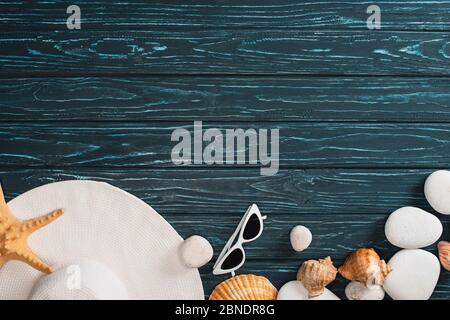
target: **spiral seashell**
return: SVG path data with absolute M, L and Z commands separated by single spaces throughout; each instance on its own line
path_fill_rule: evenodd
M 438 243 L 439 258 L 442 265 L 445 270 L 450 271 L 450 242 L 444 241 L 442 241 Z
M 324 259 L 314 260 L 309 260 L 304 262 L 300 268 L 297 275 L 297 280 L 300 281 L 307 290 L 310 298 L 318 296 L 322 294 L 326 286 L 335 280 L 337 273 L 337 269 L 333 265 L 331 258 L 329 256 Z
M 277 290 L 267 278 L 250 274 L 248 275 L 239 275 L 226 280 L 218 285 L 211 294 L 209 300 L 275 300 L 278 294 Z
M 383 285 L 386 275 L 393 270 L 385 261 L 381 259 L 374 249 L 370 248 L 361 248 L 356 250 L 346 259 L 344 263 L 339 269 L 339 273 L 345 278 L 351 281 L 357 281 L 362 283 L 369 287 L 373 285 Z

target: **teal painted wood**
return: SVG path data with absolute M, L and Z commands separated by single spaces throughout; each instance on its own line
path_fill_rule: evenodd
M 356 247 L 373 246 L 387 259 L 397 250 L 386 242 L 383 228 L 387 215 L 398 207 L 412 205 L 431 210 L 423 195 L 423 181 L 435 168 L 448 168 L 450 160 L 448 112 L 449 36 L 445 31 L 450 30 L 450 1 L 377 1 L 382 10 L 382 31 L 367 31 L 365 24 L 367 3 L 354 0 L 310 2 L 296 0 L 190 1 L 172 0 L 156 3 L 140 0 L 119 3 L 103 0 L 77 2 L 82 8 L 83 30 L 68 32 L 65 26 L 67 2 L 54 0 L 42 1 L 0 1 L 0 145 L 0 180 L 11 197 L 48 182 L 72 179 L 91 179 L 109 182 L 134 194 L 154 207 L 185 237 L 199 233 L 210 239 L 217 255 L 248 205 L 255 202 L 269 215 L 264 234 L 258 241 L 247 246 L 248 262 L 240 271 L 265 275 L 279 287 L 286 281 L 293 280 L 302 261 L 331 255 L 338 266 Z M 281 128 L 281 164 L 284 168 L 275 177 L 261 177 L 258 168 L 174 167 L 170 160 L 170 132 L 179 126 L 192 127 L 192 120 L 209 120 L 206 127 L 233 128 Z M 310 248 L 301 254 L 291 251 L 288 239 L 289 230 L 296 224 L 305 224 L 313 230 L 314 240 Z M 443 271 L 433 299 L 450 298 L 450 273 Z M 201 270 L 207 296 L 224 277 L 212 277 L 210 264 Z M 342 298 L 346 281 L 340 278 L 329 287 Z M 450 217 L 440 216 L 445 228 L 443 238 L 448 239 Z
M 118 121 L 165 120 L 186 121 L 203 120 L 226 121 L 361 121 L 430 122 L 450 122 L 450 78 L 360 77 L 291 77 L 127 77 L 123 78 L 93 77 L 90 78 L 46 78 L 0 79 L 0 120 L 5 121 Z
M 15 168 L 2 167 L 0 171 L 0 179 L 9 197 L 14 197 L 41 185 L 58 181 L 77 179 L 103 181 L 128 191 L 151 205 L 161 214 L 180 215 L 179 221 L 183 219 L 183 215 L 233 215 L 243 213 L 249 204 L 257 203 L 263 211 L 273 216 L 284 215 L 299 219 L 313 217 L 317 215 L 356 215 L 354 219 L 364 221 L 372 215 L 386 215 L 403 206 L 416 206 L 432 211 L 424 197 L 423 188 L 425 179 L 434 170 L 374 169 L 346 169 L 282 170 L 274 177 L 261 176 L 258 168 L 248 169 L 229 168 L 225 169 L 113 169 L 105 167 L 91 168 Z
M 230 129 L 238 128 L 247 129 L 280 129 L 280 167 L 309 168 L 337 167 L 354 168 L 378 167 L 391 168 L 446 168 L 450 162 L 450 124 L 360 123 L 333 123 L 321 122 L 303 123 L 299 122 L 261 123 L 236 122 L 231 124 L 209 122 L 203 124 L 203 129 L 211 128 Z M 193 132 L 193 123 L 176 122 L 150 123 L 145 122 L 111 123 L 96 122 L 92 123 L 50 123 L 12 123 L 0 125 L 0 133 L 2 140 L 0 151 L 0 165 L 11 166 L 61 166 L 174 167 L 171 157 L 171 150 L 178 142 L 171 142 L 171 134 L 175 129 L 184 128 Z
M 433 75 L 448 76 L 450 72 L 450 34 L 442 32 L 333 31 L 287 31 L 229 30 L 178 32 L 156 31 L 125 31 L 97 32 L 81 30 L 76 32 L 65 31 L 57 32 L 3 32 L 0 37 L 0 76 L 6 77 L 28 75 L 68 75 L 171 74 L 219 74 L 236 75 L 240 74 L 343 75 Z
M 365 29 L 367 16 L 366 11 L 368 6 L 373 3 L 379 5 L 382 11 L 382 28 L 394 30 L 450 30 L 450 5 L 449 1 L 383 0 L 372 2 L 353 0 L 314 1 L 294 0 L 245 0 L 211 1 L 197 0 L 193 1 L 167 0 L 157 3 L 153 1 L 139 0 L 116 2 L 105 0 L 88 1 L 84 0 L 75 2 L 81 7 L 83 29 L 95 30 L 142 29 L 159 29 L 163 30 L 205 28 L 210 29 L 239 28 L 286 29 L 290 28 L 309 29 Z M 5 0 L 0 3 L 0 30 L 64 30 L 67 17 L 65 13 L 70 2 L 54 0 L 40 1 L 29 1 Z

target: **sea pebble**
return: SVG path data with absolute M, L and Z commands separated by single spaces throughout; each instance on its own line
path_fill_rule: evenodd
M 365 285 L 360 282 L 352 281 L 346 286 L 345 291 L 346 297 L 350 300 L 383 300 L 385 295 L 385 291 L 381 286 L 377 285 L 373 285 L 369 288 Z
M 390 215 L 385 226 L 385 233 L 387 238 L 390 243 L 400 248 L 413 249 L 422 248 L 430 245 L 436 242 L 442 234 L 443 230 L 442 224 L 436 216 L 421 209 L 413 207 L 404 207 L 397 210 Z
M 440 170 L 431 174 L 426 180 L 424 190 L 426 198 L 433 209 L 442 214 L 450 215 L 450 171 L 444 170 Z
M 325 287 L 324 291 L 321 295 L 311 298 L 307 297 L 309 296 L 308 292 L 301 282 L 294 280 L 296 281 L 291 281 L 285 284 L 279 291 L 278 295 L 277 300 L 340 300 L 336 295 L 326 288 Z
M 181 245 L 180 250 L 180 255 L 183 262 L 187 267 L 192 268 L 200 268 L 206 264 L 212 259 L 213 255 L 213 249 L 211 245 L 208 240 L 198 235 L 194 235 L 185 240 Z
M 290 237 L 291 244 L 294 250 L 298 252 L 302 251 L 309 247 L 312 241 L 312 234 L 310 230 L 306 227 L 301 225 L 295 227 L 291 230 Z
M 440 273 L 440 264 L 438 258 L 430 252 L 420 249 L 403 249 L 395 254 L 388 263 L 393 269 L 388 275 L 383 286 L 387 294 L 394 300 L 428 300 L 431 296 L 438 281 Z

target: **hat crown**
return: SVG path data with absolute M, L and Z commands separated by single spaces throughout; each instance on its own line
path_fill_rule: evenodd
M 53 273 L 44 276 L 36 282 L 30 294 L 29 300 L 128 300 L 127 290 L 121 280 L 107 267 L 97 262 L 89 260 L 75 260 L 58 267 Z

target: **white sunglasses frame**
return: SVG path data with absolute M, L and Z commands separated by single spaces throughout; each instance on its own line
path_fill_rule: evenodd
M 221 275 L 225 274 L 230 273 L 235 277 L 235 271 L 239 269 L 245 263 L 246 257 L 245 251 L 243 247 L 243 244 L 255 241 L 260 237 L 263 231 L 264 227 L 264 222 L 267 218 L 267 216 L 262 216 L 260 210 L 256 204 L 252 204 L 247 210 L 237 227 L 235 231 L 226 244 L 220 254 L 213 268 L 213 275 Z M 257 216 L 260 222 L 261 227 L 258 234 L 253 238 L 249 240 L 244 239 L 243 234 L 246 226 L 250 218 L 254 214 Z M 243 257 L 241 263 L 234 268 L 225 270 L 221 268 L 222 264 L 231 253 L 236 249 L 240 249 L 243 253 Z M 236 237 L 238 237 L 236 244 L 232 245 L 235 241 Z

